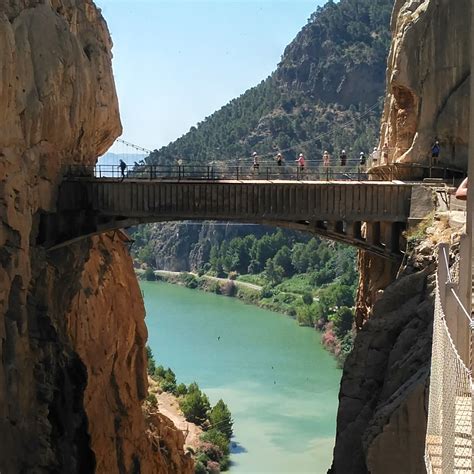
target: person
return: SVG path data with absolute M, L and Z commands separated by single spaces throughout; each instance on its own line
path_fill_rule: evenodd
M 327 150 L 325 150 L 323 154 L 323 164 L 326 168 L 327 167 L 330 165 L 330 156 Z
M 298 167 L 303 173 L 305 166 L 305 159 L 303 153 L 300 153 L 297 160 L 295 161 L 298 163 Z
M 340 154 L 340 164 L 342 167 L 346 166 L 347 160 L 346 150 L 342 150 Z
M 455 196 L 457 199 L 466 201 L 467 199 L 468 178 L 466 177 L 459 186 L 456 191 Z
M 432 157 L 432 165 L 437 165 L 440 153 L 440 145 L 438 140 L 436 139 L 431 149 Z
M 282 164 L 283 158 L 281 153 L 279 152 L 276 157 L 277 166 L 282 166 Z
M 379 161 L 380 153 L 380 152 L 377 147 L 374 147 L 371 158 L 372 160 L 372 166 L 377 166 Z
M 389 164 L 389 147 L 387 142 L 385 142 L 383 146 L 382 151 L 383 163 L 385 164 Z
M 123 181 L 125 177 L 125 173 L 127 166 L 127 165 L 121 158 L 119 162 L 119 166 L 121 173 L 121 181 Z
M 252 153 L 253 161 L 253 170 L 258 173 L 259 171 L 260 164 L 259 163 L 258 156 L 256 152 L 254 152 Z
M 359 157 L 359 163 L 362 167 L 363 166 L 366 164 L 366 157 L 364 152 L 360 152 Z

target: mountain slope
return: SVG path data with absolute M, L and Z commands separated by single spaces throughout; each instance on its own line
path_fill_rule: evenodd
M 227 161 L 250 156 L 253 150 L 266 157 L 273 156 L 277 150 L 284 151 L 287 160 L 294 159 L 295 154 L 303 151 L 309 159 L 320 159 L 324 148 L 334 153 L 345 147 L 354 154 L 362 150 L 366 151 L 375 145 L 382 102 L 380 98 L 384 91 L 386 60 L 390 38 L 389 23 L 393 0 L 342 0 L 337 4 L 331 1 L 316 11 L 285 51 L 280 64 L 272 75 L 193 127 L 183 137 L 153 153 L 146 161 L 150 163 L 168 164 L 178 159 L 188 162 L 204 163 L 221 159 Z

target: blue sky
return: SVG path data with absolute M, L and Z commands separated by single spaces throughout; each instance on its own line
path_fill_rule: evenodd
M 265 78 L 276 68 L 285 47 L 305 24 L 310 15 L 325 0 L 167 0 L 96 0 L 109 26 L 114 43 L 114 69 L 124 129 L 123 139 L 151 149 L 159 148 L 187 132 L 190 127 Z M 120 146 L 115 146 L 112 150 L 120 153 Z

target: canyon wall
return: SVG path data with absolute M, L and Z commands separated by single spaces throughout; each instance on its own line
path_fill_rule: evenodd
M 359 329 L 354 348 L 345 365 L 340 389 L 336 444 L 331 473 L 425 473 L 423 457 L 426 425 L 433 311 L 436 236 L 450 240 L 452 231 L 435 222 L 426 241 L 412 247 L 400 270 L 393 264 L 363 253 L 359 256 L 360 282 L 357 300 L 356 323 Z M 393 35 L 387 70 L 387 89 L 381 128 L 381 145 L 387 142 L 390 148 L 390 158 L 399 162 L 429 164 L 432 144 L 437 138 L 442 146 L 438 164 L 467 169 L 469 128 L 470 62 L 470 2 L 466 0 L 395 0 L 391 26 Z
M 399 162 L 429 163 L 432 145 L 437 137 L 442 147 L 438 164 L 467 169 L 467 162 L 469 127 L 470 59 L 470 0 L 396 0 L 392 18 L 392 43 L 388 61 L 387 80 L 387 91 L 382 123 L 380 144 L 388 143 L 391 150 L 390 158 Z
M 56 194 L 64 166 L 93 163 L 122 132 L 111 66 L 111 39 L 101 13 L 90 0 L 7 0 L 0 3 L 0 350 L 0 472 L 8 474 L 27 472 L 43 473 L 132 472 L 192 472 L 192 462 L 182 451 L 182 436 L 165 419 L 142 415 L 141 405 L 147 389 L 146 372 L 144 309 L 124 243 L 115 235 L 86 240 L 68 248 L 49 253 L 35 244 L 42 214 L 55 211 Z

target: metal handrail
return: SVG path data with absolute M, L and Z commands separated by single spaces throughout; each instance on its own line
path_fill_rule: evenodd
M 206 165 L 136 165 L 132 167 L 128 167 L 122 171 L 118 165 L 92 165 L 88 166 L 78 165 L 69 166 L 65 171 L 65 178 L 103 178 L 125 180 L 215 180 L 308 180 L 331 181 L 338 180 L 349 181 L 358 181 L 367 180 L 368 175 L 364 167 L 355 165 L 337 166 L 313 166 L 309 164 L 305 167 L 284 165 L 279 166 L 273 162 L 271 167 L 260 163 L 256 166 L 252 163 L 239 166 L 229 166 L 223 162 Z
M 465 315 L 469 322 L 471 330 L 474 330 L 474 322 L 471 316 L 463 304 L 453 287 L 450 287 L 450 290 L 461 309 L 464 315 Z M 446 272 L 448 280 L 447 283 L 453 283 L 447 252 L 445 247 L 442 247 L 443 258 L 446 269 Z

